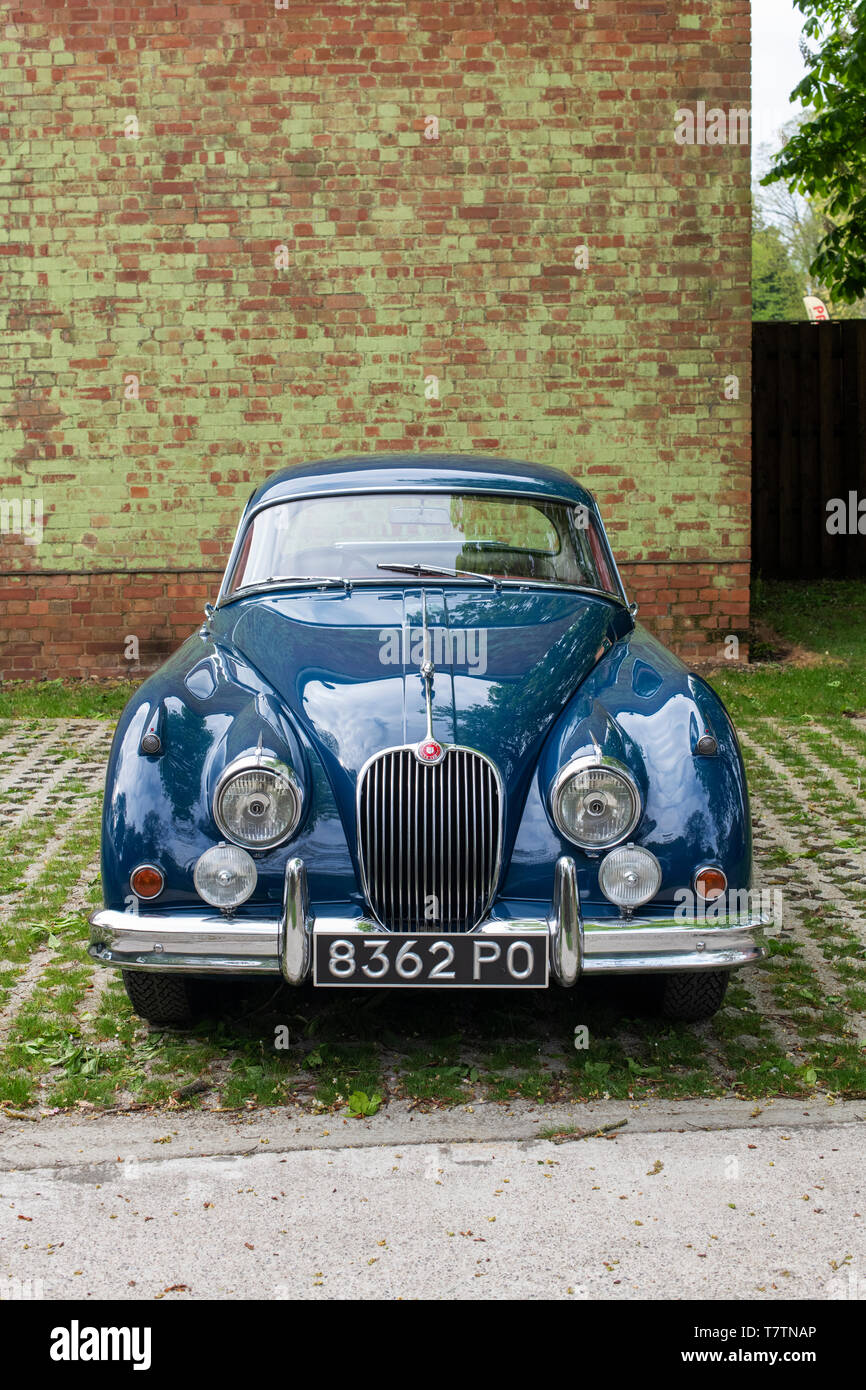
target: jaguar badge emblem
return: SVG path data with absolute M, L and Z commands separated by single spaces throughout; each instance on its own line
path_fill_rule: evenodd
M 445 754 L 445 748 L 433 738 L 427 737 L 416 748 L 415 753 L 418 760 L 427 764 L 434 764 L 440 762 Z

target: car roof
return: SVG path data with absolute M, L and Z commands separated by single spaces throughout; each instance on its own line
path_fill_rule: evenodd
M 391 453 L 387 454 L 344 456 L 295 465 L 282 470 L 268 478 L 253 494 L 248 504 L 248 510 L 286 499 L 372 491 L 435 491 L 452 490 L 517 494 L 539 498 L 560 499 L 597 510 L 592 495 L 565 471 L 548 466 L 498 457 L 469 454 L 428 454 Z

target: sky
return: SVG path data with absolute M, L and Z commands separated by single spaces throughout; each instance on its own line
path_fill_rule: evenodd
M 805 16 L 788 0 L 752 0 L 752 118 L 753 164 L 756 170 L 767 163 L 767 156 L 779 147 L 776 131 L 796 114 L 801 107 L 788 101 L 789 94 L 806 73 L 798 47 Z

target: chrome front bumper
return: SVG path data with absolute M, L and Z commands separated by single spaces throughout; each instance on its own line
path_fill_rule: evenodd
M 280 975 L 290 984 L 299 985 L 311 978 L 313 934 L 320 932 L 345 934 L 381 932 L 377 923 L 342 908 L 311 914 L 304 863 L 295 857 L 286 866 L 282 916 L 278 918 L 229 917 L 203 906 L 202 911 L 142 914 L 103 909 L 92 914 L 89 953 L 99 963 L 129 969 L 201 974 Z M 759 960 L 767 953 L 759 937 L 772 918 L 762 913 L 691 923 L 668 918 L 650 917 L 582 919 L 574 860 L 563 856 L 556 865 L 553 904 L 547 917 L 523 917 L 502 904 L 475 931 L 480 934 L 547 934 L 551 975 L 560 984 L 570 988 L 581 975 L 733 969 Z

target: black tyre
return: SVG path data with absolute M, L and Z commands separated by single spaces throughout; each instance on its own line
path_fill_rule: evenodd
M 186 978 L 142 971 L 122 971 L 123 984 L 134 1010 L 140 1017 L 154 1024 L 186 1025 L 192 1022 L 195 1014 L 190 983 Z
M 674 1020 L 693 1022 L 710 1019 L 722 1005 L 729 982 L 729 970 L 673 974 L 665 979 L 662 990 L 661 1011 L 664 1017 Z

